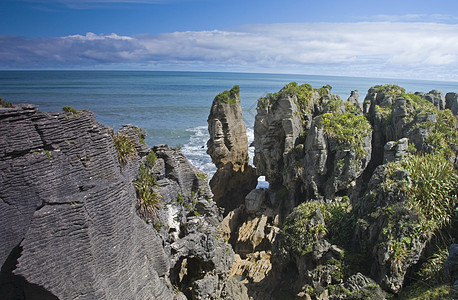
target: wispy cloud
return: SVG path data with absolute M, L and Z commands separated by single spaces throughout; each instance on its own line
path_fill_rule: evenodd
M 396 15 L 392 15 L 378 14 L 380 15 L 368 16 L 363 16 L 356 18 L 362 21 L 381 22 L 407 22 L 438 23 L 443 23 L 450 22 L 455 23 L 458 21 L 458 17 L 454 15 L 444 14 L 412 14 Z
M 321 74 L 369 76 L 382 76 L 433 79 L 458 80 L 458 25 L 427 23 L 360 22 L 362 23 L 336 23 L 248 25 L 229 31 L 192 31 L 168 33 L 155 35 L 122 36 L 115 34 L 97 34 L 91 33 L 54 38 L 30 39 L 6 36 L 0 37 L 0 68 L 111 68 L 147 68 L 203 70 L 232 70 Z

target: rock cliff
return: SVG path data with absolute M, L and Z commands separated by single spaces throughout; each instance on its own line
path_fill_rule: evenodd
M 227 279 L 234 259 L 231 247 L 218 237 L 217 227 L 222 218 L 213 200 L 208 184 L 180 152 L 165 146 L 156 146 L 152 152 L 143 142 L 144 131 L 128 125 L 115 133 L 109 128 L 96 122 L 92 113 L 67 108 L 65 112 L 42 113 L 33 105 L 16 105 L 10 108 L 0 108 L 0 223 L 0 262 L 2 266 L 0 276 L 0 293 L 3 299 L 180 299 L 184 297 L 195 299 L 247 299 L 246 289 L 233 279 Z
M 179 150 L 163 145 L 150 148 L 144 144 L 145 131 L 128 124 L 116 132 L 96 122 L 92 113 L 65 107 L 63 112 L 42 113 L 33 105 L 0 106 L 0 295 L 7 299 L 247 299 L 380 299 L 396 294 L 401 297 L 425 283 L 429 286 L 446 285 L 438 297 L 446 297 L 449 287 L 456 286 L 456 252 L 458 181 L 458 147 L 457 94 L 434 91 L 425 94 L 411 93 L 396 85 L 373 86 L 368 92 L 363 103 L 358 103 L 358 94 L 355 90 L 345 102 L 332 93 L 329 85 L 316 89 L 307 84 L 290 83 L 278 92 L 259 99 L 255 124 L 255 169 L 248 164 L 246 131 L 241 112 L 238 86 L 215 96 L 208 120 L 210 137 L 207 150 L 218 169 L 211 181 L 194 167 Z M 255 187 L 257 176 L 265 176 L 267 181 Z
M 287 297 L 302 299 L 385 299 L 386 292 L 397 294 L 413 280 L 432 282 L 442 277 L 430 267 L 453 240 L 431 240 L 432 235 L 453 236 L 457 221 L 455 215 L 458 180 L 457 165 L 458 142 L 455 92 L 444 95 L 436 90 L 423 94 L 406 93 L 403 88 L 393 85 L 375 86 L 369 90 L 363 104 L 358 104 L 358 93 L 353 91 L 346 103 L 331 93 L 330 85 L 315 89 L 307 84 L 290 83 L 278 92 L 259 99 L 255 124 L 255 167 L 258 175 L 264 175 L 271 185 L 268 189 L 255 189 L 246 196 L 245 203 L 229 213 L 223 221 L 223 233 L 238 254 L 232 273 L 243 278 L 253 298 L 280 299 Z
M 222 92 L 214 98 L 208 119 L 208 129 L 210 137 L 207 143 L 207 152 L 211 157 L 213 162 L 217 168 L 217 171 L 211 180 L 210 185 L 214 195 L 214 199 L 219 206 L 223 208 L 225 214 L 234 209 L 244 202 L 245 197 L 256 185 L 256 178 L 254 170 L 248 163 L 248 143 L 244 121 L 243 123 L 242 111 L 240 103 L 240 87 L 234 86 L 231 90 Z

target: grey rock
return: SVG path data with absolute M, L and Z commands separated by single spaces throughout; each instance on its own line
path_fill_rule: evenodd
M 266 198 L 266 191 L 262 189 L 254 189 L 246 196 L 245 201 L 245 207 L 247 212 L 250 213 L 255 213 L 260 210 L 260 209 L 264 202 Z
M 248 163 L 248 142 L 245 125 L 243 121 L 240 96 L 237 85 L 229 91 L 222 92 L 228 94 L 228 99 L 222 99 L 220 94 L 214 98 L 208 119 L 208 129 L 210 137 L 207 143 L 207 152 L 212 158 L 213 162 L 217 168 L 217 171 L 211 180 L 210 185 L 214 195 L 214 199 L 217 204 L 224 209 L 224 215 L 244 203 L 244 198 L 256 185 L 256 178 L 254 169 Z
M 393 162 L 400 161 L 408 154 L 408 140 L 407 138 L 403 138 L 396 142 L 392 141 L 386 143 L 384 147 L 384 159 L 383 163 L 385 164 L 389 162 Z
M 458 93 L 447 93 L 445 97 L 446 101 L 445 109 L 450 109 L 455 116 L 457 116 L 458 114 Z
M 254 163 L 257 169 L 257 174 L 265 176 L 267 181 L 274 185 L 281 183 L 283 179 L 284 156 L 294 147 L 299 136 L 303 129 L 298 107 L 295 103 L 296 99 L 284 94 L 279 100 L 260 99 L 258 102 L 257 111 L 254 128 L 254 142 L 255 150 Z
M 135 299 L 172 298 L 171 293 L 161 278 L 168 275 L 169 261 L 163 250 L 161 240 L 151 227 L 141 220 L 135 212 L 135 192 L 131 183 L 135 176 L 134 170 L 138 169 L 139 157 L 135 157 L 123 167 L 119 164 L 109 128 L 97 123 L 92 113 L 82 111 L 77 114 L 63 113 L 41 113 L 32 106 L 17 106 L 12 109 L 0 110 L 1 146 L 0 163 L 1 209 L 0 244 L 1 264 L 12 266 L 7 273 L 1 276 L 1 294 L 28 294 L 40 289 L 43 298 L 76 299 Z
M 449 255 L 445 263 L 444 268 L 444 276 L 445 280 L 449 282 L 451 285 L 450 291 L 449 296 L 450 294 L 451 299 L 455 299 L 458 295 L 458 244 L 451 244 L 449 250 Z
M 446 100 L 444 94 L 438 90 L 433 90 L 428 93 L 426 93 L 423 97 L 430 102 L 436 107 L 441 110 L 445 109 L 446 107 Z

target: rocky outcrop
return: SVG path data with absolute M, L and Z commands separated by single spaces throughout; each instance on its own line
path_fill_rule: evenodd
M 135 209 L 135 191 L 131 183 L 136 175 L 129 170 L 138 169 L 139 155 L 129 161 L 125 172 L 120 166 L 109 128 L 95 122 L 94 115 L 88 112 L 44 114 L 31 105 L 18 105 L 12 108 L 0 109 L 1 151 L 0 159 L 1 181 L 0 201 L 1 227 L 1 294 L 10 299 L 68 299 L 85 298 L 110 299 L 123 298 L 127 299 L 174 298 L 167 284 L 169 261 L 162 247 L 162 241 L 158 234 L 137 216 Z
M 219 206 L 224 208 L 225 214 L 243 204 L 245 196 L 252 189 L 256 186 L 256 178 L 254 170 L 248 163 L 248 145 L 245 125 L 243 121 L 242 112 L 240 104 L 240 90 L 238 86 L 234 86 L 230 91 L 226 91 L 216 96 L 214 99 L 208 119 L 210 138 L 207 144 L 207 152 L 211 157 L 213 162 L 217 168 L 217 171 L 210 181 L 210 185 L 214 194 L 214 199 Z
M 200 176 L 200 172 L 191 164 L 181 152 L 164 145 L 152 147 L 157 156 L 156 163 L 152 171 L 157 181 L 156 192 L 161 195 L 161 202 L 158 212 L 158 216 L 160 227 L 159 231 L 163 239 L 164 248 L 170 260 L 170 282 L 189 299 L 215 299 L 219 298 L 240 299 L 247 299 L 246 288 L 229 276 L 234 260 L 234 254 L 231 246 L 222 239 L 218 230 L 222 220 L 221 212 L 212 198 L 212 194 L 205 177 Z
M 323 196 L 330 199 L 337 193 L 352 187 L 367 165 L 371 156 L 371 132 L 369 124 L 361 115 L 359 105 L 356 105 L 357 93 L 353 92 L 350 100 L 345 103 L 337 96 L 330 93 L 331 88 L 327 86 L 319 89 L 314 89 L 308 85 L 299 86 L 293 83 L 286 86 L 280 91 L 274 95 L 270 95 L 258 101 L 258 112 L 255 123 L 255 137 L 254 144 L 256 148 L 254 162 L 259 175 L 265 175 L 267 180 L 276 188 L 283 186 L 287 188 L 290 194 L 291 202 L 286 210 L 290 211 L 302 197 L 311 198 Z M 353 135 L 352 139 L 345 140 L 341 132 L 342 128 L 347 128 L 349 135 Z
M 233 274 L 246 280 L 250 295 L 256 298 L 274 299 L 288 297 L 311 299 L 350 299 L 368 297 L 372 299 L 385 299 L 385 294 L 381 288 L 390 293 L 399 293 L 405 284 L 405 278 L 424 261 L 425 249 L 431 247 L 433 233 L 444 228 L 439 219 L 425 227 L 426 211 L 418 208 L 425 197 L 413 194 L 424 187 L 424 181 L 432 178 L 435 171 L 426 171 L 428 178 L 418 179 L 418 173 L 410 174 L 426 162 L 451 168 L 450 161 L 456 163 L 458 139 L 456 132 L 457 121 L 447 108 L 454 105 L 453 95 L 432 91 L 426 95 L 406 93 L 404 89 L 394 85 L 376 86 L 370 89 L 362 106 L 357 101 L 358 95 L 354 91 L 346 103 L 330 93 L 329 85 L 315 90 L 310 85 L 291 83 L 278 92 L 259 99 L 255 124 L 255 164 L 259 175 L 265 175 L 270 184 L 269 188 L 252 190 L 245 198 L 245 204 L 230 212 L 223 221 L 224 234 L 239 256 L 234 265 Z M 441 194 L 448 195 L 453 192 L 444 181 Z M 456 180 L 449 176 L 450 184 L 456 187 Z M 457 173 L 450 170 L 446 174 Z M 260 268 L 261 261 L 265 268 Z
M 248 299 L 246 288 L 229 276 L 234 258 L 231 247 L 217 235 L 222 216 L 214 201 L 208 183 L 180 152 L 164 145 L 156 146 L 152 152 L 142 141 L 145 133 L 133 126 L 126 126 L 117 132 L 96 122 L 93 113 L 72 111 L 45 114 L 30 105 L 17 105 L 11 108 L 0 108 L 0 200 L 0 252 L 1 256 L 0 293 L 4 299 L 214 299 Z
M 446 109 L 450 109 L 452 113 L 456 116 L 458 115 L 458 93 L 447 93 L 445 97 L 446 99 L 446 103 L 445 107 Z

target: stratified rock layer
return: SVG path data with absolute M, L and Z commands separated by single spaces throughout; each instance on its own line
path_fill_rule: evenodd
M 248 163 L 248 145 L 245 125 L 243 121 L 239 90 L 239 86 L 234 86 L 230 91 L 226 91 L 216 96 L 213 102 L 208 119 L 208 129 L 210 134 L 210 138 L 207 143 L 207 152 L 212 158 L 213 163 L 217 166 L 217 171 L 209 183 L 214 194 L 214 199 L 219 206 L 224 208 L 225 214 L 234 209 L 244 202 L 244 198 L 256 185 L 256 178 L 254 170 Z
M 110 129 L 97 123 L 90 112 L 46 114 L 29 105 L 0 109 L 0 150 L 0 187 L 0 237 L 0 264 L 11 266 L 10 273 L 2 271 L 2 294 L 19 298 L 33 299 L 40 296 L 34 292 L 40 290 L 44 299 L 147 299 L 156 298 L 171 299 L 173 295 L 162 280 L 167 274 L 169 267 L 168 259 L 163 250 L 159 236 L 137 216 L 134 205 L 135 191 L 130 183 L 135 175 L 128 170 L 138 168 L 138 157 L 130 162 L 132 168 L 126 168 L 127 172 L 123 172 L 119 164 Z
M 96 122 L 92 113 L 84 112 L 44 114 L 31 105 L 19 105 L 12 108 L 0 108 L 0 223 L 0 262 L 2 266 L 0 276 L 0 295 L 4 299 L 134 299 L 248 299 L 245 287 L 229 276 L 234 258 L 231 247 L 219 237 L 217 228 L 223 218 L 213 199 L 208 183 L 180 152 L 165 145 L 154 147 L 154 153 L 143 143 L 144 131 L 133 126 L 125 126 L 115 134 L 111 129 Z M 139 170 L 154 182 L 152 189 L 158 200 L 151 209 L 154 218 L 139 212 L 143 200 L 138 198 L 137 183 Z M 123 158 L 113 141 L 121 136 L 132 142 L 131 153 Z

